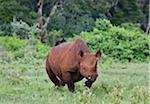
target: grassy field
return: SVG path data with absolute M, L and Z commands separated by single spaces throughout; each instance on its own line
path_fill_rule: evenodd
M 51 81 L 49 80 L 44 68 L 44 60 L 40 60 L 32 59 L 32 57 L 29 58 L 31 59 L 22 59 L 24 60 L 19 59 L 16 61 L 11 60 L 11 59 L 3 61 L 1 57 L 0 64 L 0 104 L 148 104 L 150 99 L 149 94 L 149 90 L 148 83 L 149 79 L 148 72 L 149 74 L 148 68 L 148 64 L 146 63 L 142 63 L 138 64 L 130 63 L 123 64 L 119 63 L 111 64 L 106 63 L 100 65 L 99 75 L 98 79 L 94 84 L 90 90 L 84 87 L 83 85 L 83 81 L 76 83 L 76 93 L 70 93 L 67 88 L 67 85 L 63 88 L 58 88 L 60 89 L 55 88 Z

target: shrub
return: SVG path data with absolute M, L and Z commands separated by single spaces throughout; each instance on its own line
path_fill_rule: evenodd
M 48 52 L 50 49 L 51 48 L 45 45 L 42 45 L 42 44 L 38 42 L 35 46 L 36 51 L 35 56 L 35 57 L 39 59 L 44 58 L 47 56 Z
M 0 44 L 4 47 L 5 47 L 7 51 L 17 51 L 20 49 L 26 48 L 25 47 L 27 43 L 25 40 L 20 40 L 19 38 L 13 37 L 0 37 Z
M 32 34 L 36 35 L 38 32 L 37 24 L 36 24 L 32 26 L 30 26 L 25 22 L 21 20 L 20 21 L 16 21 L 16 19 L 13 19 L 13 22 L 11 22 L 12 30 L 12 34 L 16 34 L 18 36 L 20 37 L 18 38 L 25 39 L 29 38 L 29 35 Z
M 14 55 L 12 57 L 16 59 L 22 58 L 20 59 L 22 59 L 26 57 L 26 58 L 30 58 L 30 57 L 38 59 L 42 59 L 45 58 L 49 50 L 49 47 L 43 44 L 42 44 L 37 40 L 33 37 L 29 37 L 31 38 L 28 40 L 22 40 L 14 36 L 12 37 L 0 37 L 0 48 L 1 46 L 4 50 L 9 51 Z
M 123 23 L 119 26 L 125 28 L 127 30 L 129 30 L 134 31 L 132 30 L 136 31 L 140 31 L 143 32 L 140 27 L 140 24 L 134 23 Z
M 35 36 L 39 33 L 38 32 L 37 24 L 33 24 L 32 26 L 27 23 L 26 22 L 21 20 L 17 20 L 14 18 L 12 22 L 10 24 L 6 23 L 0 23 L 0 36 L 13 36 L 15 33 L 19 38 L 24 39 L 30 38 L 29 37 L 30 34 L 34 34 Z
M 52 32 L 45 31 L 45 35 L 44 40 L 45 41 L 47 45 L 54 46 L 56 41 L 58 41 L 60 37 L 61 39 L 63 35 L 64 35 L 62 30 L 57 31 L 55 30 L 51 31 Z
M 0 24 L 0 34 L 1 32 L 0 36 L 12 36 L 12 30 L 13 32 L 12 27 L 11 25 L 7 23 L 8 24 Z
M 150 37 L 145 34 L 141 32 L 136 30 L 137 29 L 133 30 L 126 29 L 122 27 L 117 26 L 113 26 L 109 21 L 100 19 L 96 21 L 96 27 L 90 32 L 81 32 L 79 36 L 75 35 L 76 38 L 79 37 L 83 38 L 85 40 L 92 51 L 96 51 L 98 49 L 102 49 L 105 55 L 109 56 L 107 57 L 111 57 L 114 59 L 125 61 L 148 61 L 149 59 L 149 41 Z

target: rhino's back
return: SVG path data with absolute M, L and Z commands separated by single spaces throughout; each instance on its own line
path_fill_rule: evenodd
M 72 43 L 73 42 L 66 42 L 64 43 L 63 43 L 55 47 L 51 50 L 51 54 L 55 56 L 55 57 L 60 55 L 65 52 Z

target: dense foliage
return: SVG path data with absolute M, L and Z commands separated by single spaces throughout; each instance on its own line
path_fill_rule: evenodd
M 15 36 L 11 37 L 0 37 L 0 52 L 5 54 L 1 54 L 2 61 L 4 62 L 11 58 L 12 59 L 8 61 L 19 60 L 26 60 L 26 58 L 30 57 L 33 62 L 32 58 L 39 59 L 45 59 L 45 58 L 47 54 L 50 49 L 48 46 L 42 44 L 37 40 L 32 37 L 29 38 L 31 39 L 26 40 L 22 40 L 18 38 Z M 7 56 L 7 53 L 11 54 L 9 55 L 11 56 Z
M 78 34 L 82 31 L 91 31 L 91 30 L 94 26 L 95 20 L 98 18 L 105 18 L 110 19 L 113 24 L 117 24 L 117 25 L 125 22 L 138 23 L 144 22 L 147 18 L 148 14 L 148 0 L 68 0 L 64 0 L 63 8 L 65 8 L 60 13 L 56 14 L 52 17 L 48 26 L 48 30 L 50 31 L 57 30 L 57 31 L 61 29 L 65 35 L 71 35 L 74 33 Z M 13 21 L 13 17 L 20 21 L 21 19 L 25 22 L 30 26 L 31 26 L 37 23 L 37 6 L 38 0 L 0 0 L 0 30 L 4 30 L 6 34 L 4 35 L 10 34 L 12 34 L 8 32 L 11 27 L 10 23 Z M 43 20 L 45 21 L 51 11 L 51 10 L 58 0 L 43 0 Z M 115 7 L 114 4 L 118 1 L 118 3 Z M 110 14 L 112 15 L 107 15 Z
M 90 32 L 82 32 L 80 35 L 80 37 L 84 39 L 87 43 L 91 50 L 97 51 L 95 50 L 100 49 L 101 49 L 105 55 L 106 55 L 115 59 L 126 61 L 145 61 L 149 59 L 149 41 L 150 37 L 146 35 L 142 32 L 138 31 L 137 28 L 132 28 L 132 30 L 129 29 L 124 27 L 114 26 L 108 21 L 106 20 L 97 20 L 96 23 L 96 27 Z M 78 35 L 75 37 L 79 37 Z
M 148 61 L 150 60 L 149 53 L 149 41 L 150 37 L 139 30 L 138 26 L 136 26 L 132 24 L 123 24 L 120 26 L 113 26 L 108 20 L 102 19 L 97 19 L 95 26 L 91 32 L 82 32 L 78 35 L 75 35 L 75 39 L 77 37 L 81 37 L 88 45 L 91 50 L 91 51 L 95 51 L 100 48 L 103 52 L 104 56 L 104 60 L 108 60 L 108 58 L 111 58 L 117 60 L 132 62 Z M 37 32 L 36 27 L 32 26 L 31 27 L 24 23 L 25 22 L 19 21 L 21 22 L 14 22 L 12 23 L 13 27 L 13 34 L 21 38 L 22 38 L 26 37 L 26 41 L 14 38 L 15 37 L 5 37 L 7 38 L 1 37 L 0 39 L 1 43 L 6 49 L 11 50 L 21 50 L 27 46 L 26 44 L 29 42 L 37 48 L 39 47 L 43 49 L 40 50 L 39 48 L 37 52 L 39 52 L 38 56 L 39 58 L 41 53 L 41 57 L 45 56 L 45 52 L 49 50 L 46 49 L 48 48 L 44 49 L 43 45 L 39 45 L 40 43 L 34 38 L 37 38 Z M 57 31 L 46 32 L 45 40 L 46 44 L 50 46 L 54 46 L 55 43 L 58 39 L 64 35 L 62 31 L 61 30 Z M 20 32 L 21 29 L 24 29 L 24 33 Z M 2 33 L 1 36 L 5 36 Z M 67 39 L 68 41 L 68 38 L 64 38 Z M 71 40 L 74 39 L 73 37 Z M 44 53 L 41 52 L 44 51 Z M 27 35 L 22 35 L 25 34 Z
M 112 23 L 117 24 L 126 23 L 124 22 L 140 23 L 145 19 L 148 14 L 148 0 L 119 0 L 118 4 L 115 10 L 115 12 L 112 17 L 108 18 L 110 19 Z

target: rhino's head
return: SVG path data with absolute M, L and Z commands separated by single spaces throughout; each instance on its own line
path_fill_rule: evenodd
M 88 53 L 83 53 L 81 50 L 80 53 L 81 58 L 80 65 L 80 71 L 81 75 L 87 79 L 88 80 L 94 82 L 96 79 L 98 75 L 97 70 L 97 63 L 99 59 L 101 56 L 101 51 L 100 50 L 98 51 L 94 54 Z

